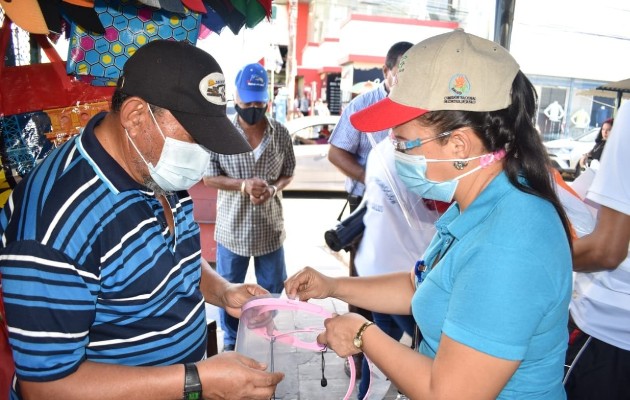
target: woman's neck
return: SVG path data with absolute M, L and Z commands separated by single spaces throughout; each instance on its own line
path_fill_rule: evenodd
M 495 178 L 503 171 L 503 162 L 498 162 L 481 169 L 472 174 L 461 179 L 455 193 L 454 198 L 459 205 L 461 212 L 463 212 L 481 193 L 490 183 Z

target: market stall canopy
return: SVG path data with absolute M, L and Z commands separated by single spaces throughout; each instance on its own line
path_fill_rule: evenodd
M 617 92 L 608 90 L 602 90 L 596 88 L 592 89 L 587 89 L 578 91 L 576 95 L 591 97 L 615 98 L 617 98 Z M 630 99 L 630 93 L 623 93 L 623 99 Z
M 105 32 L 105 28 L 94 10 L 95 3 L 100 4 L 119 1 L 112 0 L 0 0 L 0 8 L 20 27 L 26 31 L 37 34 L 60 33 L 63 28 L 62 19 L 73 22 L 89 31 L 101 34 Z M 176 13 L 184 13 L 188 9 L 208 17 L 202 19 L 202 24 L 211 30 L 219 34 L 224 27 L 228 26 L 233 33 L 237 34 L 243 27 L 252 28 L 266 18 L 271 19 L 271 6 L 272 0 L 139 0 L 146 6 Z
M 615 82 L 611 82 L 600 86 L 596 89 L 600 90 L 611 91 L 625 93 L 630 93 L 630 79 L 626 79 L 619 81 Z
M 630 79 L 625 79 L 620 81 L 612 82 L 602 85 L 594 89 L 584 90 L 577 93 L 580 95 L 597 97 L 616 98 L 616 103 L 615 110 L 619 107 L 622 99 L 630 99 Z

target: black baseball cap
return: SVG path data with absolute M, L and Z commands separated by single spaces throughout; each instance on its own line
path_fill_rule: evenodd
M 246 140 L 236 129 L 226 116 L 225 78 L 219 65 L 210 54 L 188 43 L 165 40 L 154 40 L 139 48 L 125 63 L 122 74 L 118 81 L 118 89 L 127 95 L 140 97 L 148 103 L 168 110 L 195 140 L 199 144 L 214 152 L 222 154 L 237 154 L 247 152 L 252 150 Z

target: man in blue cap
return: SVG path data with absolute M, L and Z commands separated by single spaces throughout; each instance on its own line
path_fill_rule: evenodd
M 236 79 L 236 89 L 234 125 L 254 151 L 231 155 L 213 153 L 204 179 L 206 185 L 218 188 L 217 213 L 215 236 L 217 244 L 217 272 L 229 282 L 244 282 L 250 258 L 254 256 L 256 281 L 271 293 L 281 293 L 287 275 L 283 247 L 285 236 L 280 192 L 292 179 L 295 167 L 295 160 L 291 138 L 286 127 L 266 115 L 269 98 L 267 72 L 259 63 L 245 65 L 238 73 Z M 224 350 L 234 350 L 238 325 L 238 320 L 221 310 L 222 327 L 224 334 Z

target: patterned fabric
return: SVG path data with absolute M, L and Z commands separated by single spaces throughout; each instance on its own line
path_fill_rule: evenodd
M 387 93 L 383 83 L 375 89 L 358 96 L 351 101 L 343 111 L 339 121 L 329 139 L 330 144 L 354 154 L 359 164 L 365 167 L 368 155 L 372 148 L 372 145 L 366 134 L 359 131 L 354 128 L 349 119 L 351 115 L 387 97 Z M 366 188 L 363 183 L 347 178 L 345 185 L 346 191 L 351 194 L 362 196 Z M 387 137 L 389 130 L 385 130 L 372 133 L 371 134 L 377 143 Z
M 206 334 L 204 301 L 199 290 L 201 268 L 199 228 L 193 220 L 192 201 L 185 191 L 168 196 L 175 227 L 174 236 L 169 231 L 161 203 L 153 194 L 137 183 L 107 154 L 94 135 L 93 129 L 105 115 L 99 113 L 87 126 L 85 132 L 54 151 L 16 187 L 0 215 L 0 268 L 10 340 L 13 349 L 18 378 L 31 381 L 48 381 L 62 378 L 74 372 L 84 360 L 125 365 L 167 365 L 201 360 L 205 356 Z
M 253 205 L 247 195 L 238 191 L 218 190 L 215 240 L 231 251 L 242 256 L 258 256 L 267 254 L 280 248 L 286 236 L 282 210 L 281 193 L 260 205 Z M 260 154 L 257 159 L 252 152 L 234 155 L 222 155 L 211 152 L 211 159 L 205 176 L 217 176 L 222 175 L 237 179 L 261 178 L 272 184 L 281 176 L 292 176 L 295 168 L 295 158 L 290 135 L 284 126 L 271 118 L 267 118 L 268 123 L 260 147 Z M 238 131 L 244 134 L 235 117 L 234 123 Z

